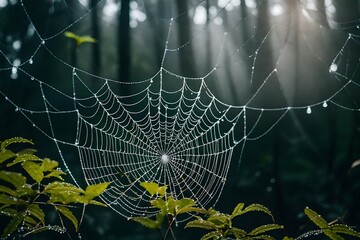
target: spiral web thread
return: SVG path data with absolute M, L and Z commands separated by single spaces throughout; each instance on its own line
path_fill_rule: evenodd
M 2 89 L 0 91 L 4 98 L 35 127 L 55 143 L 65 167 L 76 184 L 76 180 L 68 166 L 63 147 L 71 147 L 78 150 L 78 154 L 85 179 L 88 184 L 112 182 L 102 197 L 106 204 L 125 217 L 152 215 L 157 211 L 149 207 L 150 196 L 138 183 L 146 181 L 168 186 L 169 194 L 176 199 L 187 197 L 194 199 L 200 207 L 213 206 L 218 201 L 226 181 L 234 148 L 239 145 L 242 151 L 247 141 L 254 141 L 265 135 L 291 110 L 302 110 L 309 114 L 318 106 L 327 107 L 330 103 L 348 110 L 359 110 L 353 98 L 346 102 L 337 99 L 350 89 L 357 89 L 360 85 L 355 77 L 358 70 L 358 65 L 350 71 L 346 67 L 346 51 L 351 44 L 359 45 L 359 36 L 353 33 L 348 33 L 329 67 L 329 72 L 340 85 L 326 98 L 308 105 L 270 108 L 254 107 L 253 102 L 270 79 L 277 76 L 278 71 L 276 67 L 265 77 L 259 87 L 243 105 L 227 104 L 217 98 L 207 85 L 207 79 L 216 75 L 217 69 L 229 63 L 241 65 L 231 58 L 240 51 L 235 48 L 229 58 L 221 61 L 220 57 L 228 41 L 227 37 L 232 30 L 225 32 L 218 59 L 214 67 L 202 77 L 186 77 L 169 70 L 164 66 L 170 53 L 182 51 L 189 43 L 195 42 L 208 26 L 201 29 L 189 42 L 174 48 L 169 48 L 169 42 L 174 31 L 173 24 L 177 19 L 175 13 L 169 21 L 168 32 L 161 66 L 154 76 L 144 80 L 133 82 L 124 82 L 108 79 L 71 65 L 57 55 L 46 44 L 59 37 L 68 29 L 82 20 L 94 9 L 89 7 L 84 14 L 71 24 L 49 37 L 41 36 L 28 13 L 26 1 L 20 1 L 22 9 L 35 33 L 32 40 L 40 42 L 31 56 L 20 64 L 15 64 L 5 51 L 1 50 L 1 57 L 7 61 L 7 66 L 1 68 L 0 72 L 10 72 L 12 76 L 17 73 L 26 79 L 25 83 L 38 85 L 43 104 L 39 109 L 21 106 Z M 43 51 L 71 74 L 71 92 L 57 88 L 55 84 L 36 77 L 28 68 L 41 63 L 41 59 L 35 59 L 39 51 Z M 245 57 L 252 60 L 251 83 L 256 70 L 257 58 L 272 29 L 282 23 L 274 23 L 269 32 L 251 53 Z M 66 118 L 72 118 L 75 126 L 75 134 L 69 131 L 69 137 L 62 139 L 57 138 L 63 129 L 60 122 Z M 254 131 L 267 114 L 276 116 L 275 120 L 260 133 Z M 358 28 L 359 20 L 339 24 L 337 31 Z M 47 118 L 48 126 L 40 125 L 37 116 Z M 65 109 L 56 99 L 66 102 L 71 102 L 72 107 Z M 99 84 L 92 87 L 88 78 L 95 78 Z M 256 116 L 250 122 L 247 116 L 248 111 Z M 117 93 L 118 88 L 129 94 L 122 95 Z M 194 8 L 203 2 L 194 3 Z M 233 2 L 228 1 L 226 6 Z

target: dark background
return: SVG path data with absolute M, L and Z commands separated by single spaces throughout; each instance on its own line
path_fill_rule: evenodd
M 352 167 L 352 163 L 360 158 L 360 143 L 359 86 L 353 83 L 359 84 L 360 30 L 360 1 L 353 0 L 313 1 L 278 0 L 226 1 L 155 0 L 151 1 L 106 0 L 60 1 L 23 1 L 25 8 L 16 0 L 0 0 L 0 92 L 0 138 L 4 139 L 16 136 L 20 136 L 34 140 L 41 156 L 61 160 L 53 143 L 24 117 L 23 111 L 15 111 L 15 105 L 27 110 L 44 108 L 38 81 L 31 81 L 27 73 L 69 95 L 72 91 L 71 78 L 73 66 L 92 74 L 125 82 L 138 81 L 152 77 L 162 66 L 174 73 L 189 77 L 202 77 L 216 67 L 216 73 L 205 79 L 212 91 L 220 100 L 233 105 L 242 105 L 256 95 L 249 106 L 270 109 L 254 131 L 253 136 L 258 136 L 271 129 L 265 136 L 255 141 L 248 141 L 240 158 L 241 146 L 236 147 L 225 187 L 216 208 L 229 213 L 238 202 L 265 204 L 272 210 L 277 222 L 286 226 L 289 235 L 298 236 L 308 224 L 302 210 L 308 205 L 328 220 L 338 219 L 352 226 L 360 225 L 360 167 Z M 125 219 L 110 209 L 92 206 L 87 209 L 80 235 L 84 239 L 158 239 L 157 233 Z M 79 181 L 84 182 L 76 149 L 64 149 L 63 154 L 71 170 Z M 90 35 L 98 41 L 94 44 L 87 43 L 77 46 L 63 35 L 63 29 L 82 35 Z M 54 127 L 59 128 L 58 139 L 69 139 L 72 133 L 71 124 L 65 119 Z M 179 239 L 196 239 L 193 230 L 183 230 L 181 225 L 175 231 Z M 47 119 L 42 115 L 31 118 L 40 129 L 48 132 Z M 278 123 L 279 113 L 273 110 L 278 107 L 292 107 L 288 114 Z M 47 232 L 32 239 L 64 238 L 65 236 Z M 163 65 L 161 65 L 166 40 L 174 51 L 167 54 Z M 71 104 L 56 98 L 52 100 L 64 109 L 71 108 Z M 36 51 L 41 41 L 33 26 L 46 41 L 45 45 L 53 54 L 41 47 Z M 264 219 L 255 214 L 249 222 L 259 225 Z M 175 18 L 170 38 L 166 38 L 171 17 Z M 20 64 L 23 71 L 12 72 L 12 65 Z M 337 71 L 328 72 L 331 65 L 336 63 Z M 306 113 L 307 106 L 313 106 L 311 115 Z M 96 87 L 96 77 L 87 82 Z M 328 100 L 328 107 L 322 108 L 321 103 Z M 274 75 L 269 75 L 275 68 L 279 71 Z M 119 95 L 128 93 L 118 88 Z M 249 112 L 249 124 L 254 120 Z M 5 95 L 13 102 L 5 101 Z M 23 10 L 28 12 L 31 22 Z M 267 81 L 265 88 L 260 86 Z M 275 11 L 281 5 L 281 11 Z

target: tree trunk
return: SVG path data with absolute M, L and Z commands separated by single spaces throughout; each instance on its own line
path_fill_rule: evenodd
M 131 48 L 130 41 L 130 28 L 129 24 L 130 22 L 130 10 L 129 6 L 130 0 L 121 0 L 121 9 L 119 17 L 119 23 L 118 21 L 119 26 L 118 31 L 118 60 L 119 64 L 118 71 L 118 79 L 122 82 L 126 82 L 130 81 L 131 76 L 130 75 L 131 62 L 130 49 Z
M 91 16 L 91 23 L 92 37 L 96 39 L 97 43 L 92 44 L 92 63 L 91 67 L 93 75 L 100 75 L 101 69 L 101 63 L 100 42 L 100 34 L 98 16 L 98 11 L 96 6 L 98 2 L 98 0 L 91 0 L 90 4 L 92 9 Z
M 210 25 L 210 11 L 209 13 L 210 4 L 209 0 L 206 0 L 206 7 L 205 5 L 206 11 L 206 24 L 207 28 L 206 35 L 206 65 L 207 71 L 209 71 L 213 68 L 212 63 L 212 55 L 211 38 L 211 33 L 209 23 Z
M 178 16 L 180 16 L 178 19 L 178 31 L 179 45 L 181 46 L 185 44 L 187 45 L 181 48 L 179 52 L 180 56 L 180 63 L 181 71 L 183 75 L 191 77 L 195 77 L 195 63 L 193 54 L 193 50 L 191 42 L 190 43 L 191 37 L 190 31 L 191 25 L 190 20 L 188 14 L 188 10 L 187 1 L 183 0 L 176 0 L 176 4 L 178 12 Z

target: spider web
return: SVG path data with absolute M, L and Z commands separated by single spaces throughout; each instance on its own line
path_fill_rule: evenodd
M 171 16 L 162 20 L 167 27 L 160 67 L 149 78 L 137 81 L 125 82 L 93 74 L 86 66 L 74 66 L 63 56 L 54 50 L 54 44 L 62 38 L 64 32 L 80 24 L 85 24 L 93 10 L 106 8 L 107 1 L 99 1 L 95 7 L 82 6 L 82 13 L 69 24 L 48 30 L 51 34 L 45 34 L 38 29 L 38 23 L 29 2 L 20 0 L 21 12 L 29 24 L 30 40 L 35 46 L 30 55 L 21 61 L 7 49 L 0 50 L 3 63 L 0 72 L 11 75 L 5 81 L 20 78 L 25 85 L 36 86 L 37 91 L 32 94 L 43 101 L 41 106 L 37 103 L 22 103 L 13 92 L 3 86 L 0 91 L 7 103 L 24 116 L 31 124 L 55 143 L 65 168 L 76 184 L 76 179 L 63 152 L 76 150 L 85 180 L 89 184 L 108 182 L 112 183 L 102 197 L 106 204 L 125 217 L 155 214 L 156 210 L 148 207 L 151 197 L 138 183 L 146 181 L 168 186 L 169 194 L 176 199 L 187 197 L 194 199 L 200 207 L 214 206 L 218 200 L 224 187 L 235 147 L 239 146 L 240 157 L 247 141 L 254 141 L 264 136 L 290 111 L 298 110 L 310 115 L 318 107 L 326 108 L 330 104 L 349 110 L 358 110 L 358 101 L 354 95 L 358 94 L 359 53 L 351 51 L 359 47 L 358 25 L 360 20 L 338 21 L 328 18 L 329 24 L 325 27 L 310 16 L 320 10 L 311 5 L 312 1 L 302 1 L 295 4 L 295 11 L 290 11 L 272 22 L 261 31 L 253 31 L 242 41 L 236 42 L 232 40 L 239 32 L 238 26 L 245 22 L 251 22 L 266 1 L 246 1 L 251 16 L 234 17 L 225 29 L 214 26 L 220 21 L 224 21 L 226 12 L 239 7 L 239 1 L 230 0 L 214 2 L 215 9 L 207 22 L 196 28 L 186 43 L 178 43 L 175 31 L 179 23 L 179 19 L 189 13 L 185 12 L 176 13 L 171 2 Z M 282 36 L 280 30 L 296 12 L 301 12 L 311 20 L 316 29 L 315 33 L 324 35 L 328 32 L 341 35 L 332 50 L 331 57 L 325 58 L 321 49 L 309 33 L 302 31 L 302 39 L 308 50 L 313 52 L 312 58 L 326 67 L 329 83 L 323 83 L 330 88 L 318 96 L 311 90 L 310 103 L 295 105 L 283 88 L 287 88 L 287 83 L 283 81 L 284 72 L 291 71 L 290 63 L 286 63 L 288 36 Z M 173 60 L 192 45 L 201 46 L 204 36 L 210 32 L 222 40 L 216 48 L 216 58 L 209 68 L 199 67 L 202 77 L 182 75 Z M 239 93 L 249 92 L 246 97 L 241 97 L 238 104 L 227 104 L 223 99 L 230 100 L 215 86 L 222 86 L 222 78 L 238 78 L 247 85 L 245 90 L 239 89 Z M 45 61 L 53 61 L 61 71 L 67 83 L 65 87 L 36 72 L 35 66 L 41 66 Z M 53 12 L 57 4 L 69 12 L 75 10 L 65 2 L 54 2 L 46 7 L 52 8 L 48 20 L 52 23 L 57 21 Z M 272 44 L 276 56 L 271 57 L 274 64 L 263 69 L 267 44 Z M 204 1 L 190 2 L 190 9 L 195 19 L 197 11 L 203 11 Z M 271 96 L 279 96 L 280 100 L 269 103 L 269 97 L 265 97 L 274 82 L 278 84 Z M 238 68 L 249 73 L 247 77 L 235 73 L 229 73 L 229 68 L 234 72 Z M 268 1 L 280 7 L 283 1 Z M 144 13 L 149 15 L 143 2 L 139 1 L 143 7 Z M 216 95 L 211 89 L 218 90 Z M 358 63 L 350 65 L 349 61 Z M 273 41 L 279 35 L 278 41 Z

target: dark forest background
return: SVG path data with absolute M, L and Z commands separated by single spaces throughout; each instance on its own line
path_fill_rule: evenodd
M 36 29 L 46 41 L 46 45 L 57 57 L 70 65 L 65 65 L 42 48 L 33 56 L 40 42 L 19 0 L 0 0 L 0 49 L 7 57 L 0 56 L 0 90 L 20 106 L 30 109 L 43 105 L 38 84 L 31 83 L 25 74 L 12 72 L 11 64 L 5 60 L 25 62 L 32 58 L 33 63 L 22 66 L 27 72 L 65 92 L 71 91 L 71 65 L 92 74 L 125 82 L 138 81 L 153 76 L 162 66 L 172 72 L 189 77 L 201 77 L 216 67 L 216 73 L 206 80 L 213 93 L 224 102 L 235 105 L 245 104 L 275 68 L 279 71 L 262 90 L 252 104 L 257 107 L 270 108 L 289 106 L 295 107 L 276 125 L 277 113 L 270 112 L 256 130 L 258 135 L 273 126 L 272 130 L 259 140 L 247 142 L 240 160 L 241 147 L 236 147 L 225 188 L 216 207 L 220 210 L 228 212 L 239 202 L 264 204 L 272 210 L 277 222 L 288 227 L 289 235 L 296 236 L 307 223 L 303 210 L 307 205 L 329 220 L 339 219 L 350 225 L 360 225 L 360 167 L 351 165 L 360 158 L 360 113 L 351 109 L 359 109 L 359 87 L 354 85 L 348 87 L 332 100 L 349 108 L 343 109 L 329 102 L 328 107 L 313 107 L 311 115 L 306 113 L 306 108 L 295 109 L 299 106 L 307 106 L 327 99 L 349 79 L 359 83 L 360 31 L 360 0 L 316 0 L 312 1 L 280 0 L 225 1 L 201 0 L 150 0 L 146 1 L 114 0 L 53 0 L 23 1 Z M 124 218 L 107 208 L 89 207 L 81 229 L 82 239 L 158 239 L 156 233 Z M 41 155 L 60 160 L 55 145 L 35 128 L 0 95 L 0 139 L 18 136 L 33 139 Z M 96 39 L 96 43 L 86 43 L 79 46 L 62 34 L 56 35 L 64 28 L 79 35 L 89 35 Z M 64 151 L 64 156 L 78 179 L 83 177 L 78 162 L 77 151 Z M 183 230 L 181 225 L 175 230 L 179 239 L 195 239 L 192 230 Z M 338 79 L 328 70 L 335 60 L 338 72 L 347 77 Z M 169 41 L 169 48 L 180 49 L 169 53 L 161 66 L 166 41 Z M 65 237 L 46 233 L 32 239 L 60 238 Z M 171 18 L 175 18 L 169 40 L 167 36 Z M 61 137 L 66 139 L 66 122 Z M 119 95 L 127 93 L 118 88 Z M 88 82 L 97 85 L 95 78 Z M 252 66 L 254 70 L 252 83 L 248 84 L 253 73 Z M 348 43 L 349 33 L 353 38 Z

